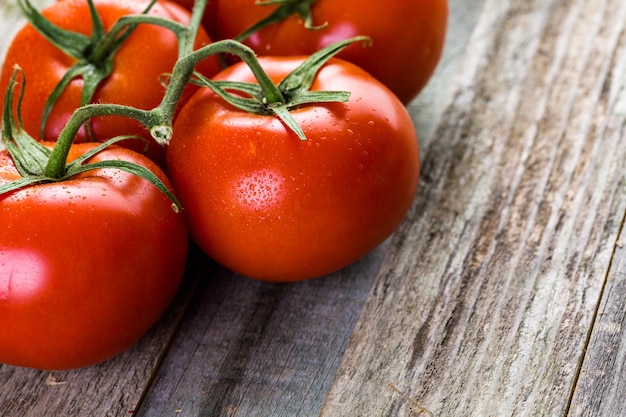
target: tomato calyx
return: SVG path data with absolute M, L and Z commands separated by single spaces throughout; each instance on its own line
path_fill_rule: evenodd
M 21 11 L 33 26 L 37 30 L 58 48 L 78 61 L 64 76 L 46 102 L 40 125 L 42 139 L 46 140 L 43 133 L 49 115 L 57 100 L 71 81 L 78 77 L 83 77 L 83 89 L 80 106 L 69 123 L 74 125 L 80 123 L 86 124 L 89 134 L 89 119 L 96 116 L 119 116 L 134 118 L 148 128 L 156 142 L 161 145 L 167 144 L 172 134 L 171 127 L 175 111 L 179 103 L 188 80 L 192 77 L 195 65 L 202 59 L 221 51 L 220 46 L 207 45 L 199 54 L 194 54 L 194 44 L 208 0 L 195 0 L 189 25 L 159 16 L 146 14 L 158 0 L 152 0 L 141 14 L 131 14 L 119 17 L 106 34 L 100 18 L 92 0 L 87 0 L 89 5 L 93 22 L 92 37 L 58 28 L 47 19 L 27 0 L 18 0 Z M 143 110 L 129 106 L 113 104 L 90 104 L 97 87 L 112 71 L 113 59 L 116 53 L 137 26 L 142 24 L 156 25 L 169 30 L 177 37 L 179 46 L 178 59 L 171 87 L 167 86 L 165 95 L 159 106 L 150 110 Z M 63 163 L 53 170 L 58 174 Z
M 82 78 L 83 82 L 83 88 L 81 96 L 81 106 L 90 103 L 97 88 L 113 71 L 113 59 L 117 51 L 131 34 L 139 23 L 120 20 L 108 34 L 104 29 L 104 25 L 92 0 L 87 0 L 88 2 L 93 29 L 90 37 L 60 28 L 49 21 L 27 0 L 18 0 L 18 5 L 25 17 L 34 28 L 60 50 L 77 61 L 63 76 L 46 101 L 40 125 L 40 135 L 44 138 L 45 127 L 50 114 L 56 102 L 73 79 Z M 153 0 L 143 12 L 144 16 L 150 10 L 157 0 Z
M 235 107 L 244 111 L 261 115 L 275 115 L 302 140 L 306 140 L 306 135 L 290 113 L 290 110 L 310 104 L 336 102 L 348 102 L 351 93 L 347 91 L 311 91 L 310 89 L 318 72 L 327 61 L 347 46 L 356 42 L 369 42 L 369 38 L 364 36 L 358 36 L 334 43 L 314 53 L 276 85 L 267 75 L 256 59 L 245 61 L 257 78 L 258 84 L 209 79 L 197 73 L 192 81 L 199 84 L 212 89 L 216 94 Z
M 263 69 L 251 48 L 234 39 L 227 39 L 207 45 L 194 51 L 194 42 L 208 0 L 195 0 L 189 26 L 164 18 L 145 14 L 156 1 L 152 1 L 143 14 L 123 16 L 116 21 L 108 33 L 104 33 L 103 26 L 92 0 L 88 0 L 94 22 L 93 34 L 91 39 L 83 35 L 63 30 L 50 23 L 26 0 L 18 0 L 25 14 L 35 27 L 44 27 L 43 33 L 51 33 L 50 37 L 59 40 L 58 46 L 63 49 L 65 44 L 74 45 L 65 51 L 69 54 L 104 57 L 118 49 L 138 24 L 148 24 L 159 25 L 172 31 L 179 39 L 179 53 L 162 100 L 158 106 L 149 110 L 114 104 L 89 104 L 95 87 L 84 87 L 83 101 L 57 139 L 71 143 L 81 126 L 96 116 L 119 116 L 133 118 L 144 125 L 158 144 L 167 146 L 172 136 L 172 124 L 174 115 L 185 87 L 190 81 L 211 88 L 228 102 L 243 110 L 264 115 L 275 115 L 302 140 L 306 140 L 306 136 L 289 111 L 303 105 L 327 102 L 346 102 L 351 94 L 345 91 L 309 91 L 319 69 L 332 57 L 349 44 L 360 41 L 370 42 L 369 37 L 359 36 L 334 43 L 314 53 L 300 66 L 276 86 Z M 238 56 L 252 71 L 259 84 L 246 85 L 210 80 L 195 71 L 195 66 L 203 59 L 216 54 L 232 54 Z M 50 160 L 46 164 L 46 171 L 51 178 L 60 178 L 64 176 L 65 164 L 69 146 L 54 147 Z M 51 107 L 74 76 L 86 76 L 77 69 L 77 73 L 71 70 L 48 100 L 41 126 L 42 130 Z M 279 2 L 311 5 L 313 1 L 280 0 Z M 102 71 L 97 78 L 101 81 L 107 76 Z M 230 93 L 231 90 L 242 94 L 247 97 Z M 100 63 L 109 60 L 99 58 Z
M 68 163 L 68 155 L 74 138 L 84 119 L 91 117 L 92 109 L 101 110 L 107 106 L 84 107 L 77 110 L 61 133 L 54 147 L 50 149 L 34 139 L 28 133 L 23 130 L 20 113 L 20 107 L 25 88 L 25 78 L 20 68 L 16 66 L 12 75 L 4 100 L 4 110 L 2 116 L 2 142 L 13 160 L 16 168 L 20 174 L 21 178 L 0 185 L 0 195 L 21 189 L 34 184 L 64 181 L 78 174 L 96 169 L 109 168 L 122 170 L 138 176 L 150 182 L 168 197 L 172 202 L 173 211 L 179 212 L 182 206 L 173 194 L 157 175 L 145 167 L 124 160 L 106 160 L 95 162 L 86 162 L 92 157 L 107 148 L 121 141 L 131 139 L 144 140 L 143 138 L 132 136 L 119 136 L 102 143 Z M 12 106 L 18 73 L 22 75 L 22 83 L 17 103 L 17 125 Z
M 317 0 L 258 0 L 255 4 L 259 6 L 274 5 L 279 5 L 272 13 L 254 24 L 235 37 L 234 40 L 242 41 L 246 39 L 256 32 L 266 27 L 280 22 L 286 19 L 290 16 L 296 14 L 300 16 L 306 29 L 313 30 L 317 30 L 322 29 L 328 25 L 327 21 L 320 25 L 314 25 L 311 7 Z

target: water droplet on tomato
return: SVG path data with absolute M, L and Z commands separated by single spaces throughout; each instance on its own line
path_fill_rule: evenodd
M 235 182 L 234 193 L 240 205 L 256 211 L 266 210 L 281 201 L 284 191 L 283 187 L 284 181 L 283 177 L 269 170 L 264 169 L 251 174 L 246 175 L 240 178 Z

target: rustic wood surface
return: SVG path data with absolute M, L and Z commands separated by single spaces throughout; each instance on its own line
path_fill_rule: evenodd
M 618 415 L 624 404 L 623 348 L 624 294 L 620 281 L 621 257 L 615 257 L 626 204 L 624 183 L 626 140 L 624 133 L 624 78 L 626 3 L 622 1 L 561 0 L 487 1 L 468 47 L 455 96 L 439 126 L 426 156 L 420 191 L 409 216 L 391 244 L 356 327 L 323 410 L 323 416 L 402 416 L 425 415 L 459 416 Z
M 420 137 L 423 161 L 420 187 L 412 209 L 396 234 L 387 243 L 345 270 L 317 280 L 289 285 L 259 283 L 230 273 L 193 250 L 184 287 L 164 318 L 132 349 L 101 365 L 69 372 L 45 372 L 0 365 L 0 416 L 277 416 L 373 417 L 454 416 L 626 416 L 626 236 L 622 230 L 626 211 L 626 3 L 622 0 L 450 0 L 450 28 L 444 58 L 429 86 L 409 108 Z M 0 0 L 0 54 L 20 21 L 14 0 Z

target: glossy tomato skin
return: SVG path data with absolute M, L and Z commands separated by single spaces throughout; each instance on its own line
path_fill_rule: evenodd
M 244 41 L 260 55 L 286 56 L 303 54 L 308 55 L 334 42 L 359 35 L 369 36 L 373 42 L 371 47 L 364 47 L 360 44 L 351 45 L 337 56 L 362 67 L 388 86 L 406 105 L 419 94 L 433 74 L 442 55 L 447 27 L 448 11 L 448 0 L 395 0 L 391 1 L 369 0 L 318 0 L 312 5 L 313 25 L 327 25 L 316 30 L 306 30 L 300 17 L 294 14 L 282 22 L 263 29 Z M 232 38 L 271 13 L 277 6 L 259 6 L 257 0 L 213 0 L 211 8 L 207 13 L 205 26 L 214 39 Z
M 32 186 L 0 197 L 0 363 L 49 370 L 78 368 L 104 361 L 131 346 L 154 324 L 171 302 L 181 282 L 187 256 L 188 236 L 182 215 L 175 213 L 170 200 L 147 181 L 127 173 L 109 169 L 102 169 L 59 183 Z M 162 172 L 146 157 L 123 147 L 106 151 L 93 159 L 123 159 L 147 166 L 167 182 Z M 18 177 L 11 160 L 3 150 L 0 154 L 0 184 Z M 73 145 L 72 158 L 94 144 Z
M 412 120 L 403 105 L 388 89 L 357 66 L 341 60 L 331 60 L 318 74 L 312 90 L 346 90 L 352 93 L 349 102 L 304 106 L 291 112 L 306 134 L 308 140 L 302 141 L 275 117 L 250 114 L 233 108 L 207 89 L 198 91 L 183 108 L 174 127 L 174 135 L 167 151 L 167 170 L 183 204 L 192 238 L 214 260 L 243 275 L 260 280 L 286 282 L 313 278 L 338 270 L 361 257 L 384 241 L 397 227 L 410 205 L 417 186 L 419 170 L 418 144 Z M 259 60 L 273 80 L 278 81 L 302 62 L 303 58 L 265 58 Z M 215 78 L 251 82 L 253 78 L 245 65 L 237 64 L 219 74 Z
M 116 54 L 113 65 L 113 73 L 101 84 L 93 98 L 93 102 L 122 104 L 144 109 L 151 109 L 159 104 L 165 91 L 162 76 L 171 72 L 178 55 L 178 43 L 175 35 L 167 29 L 151 25 L 140 25 Z M 40 126 L 45 101 L 61 78 L 76 61 L 50 43 L 28 23 L 15 36 L 8 48 L 0 79 L 0 93 L 4 96 L 15 64 L 19 64 L 25 73 L 27 89 L 22 106 L 22 114 L 25 130 L 33 137 L 41 139 Z M 59 0 L 43 10 L 42 14 L 59 27 L 90 36 L 92 29 L 87 0 Z M 54 140 L 79 104 L 82 91 L 82 80 L 74 80 L 60 98 L 51 113 L 45 131 L 45 139 Z M 103 141 L 119 135 L 139 135 L 151 141 L 150 133 L 138 122 L 129 118 L 117 117 L 97 117 L 92 122 L 96 140 Z M 107 32 L 121 16 L 141 13 L 149 3 L 145 0 L 96 0 L 95 4 Z M 159 0 L 151 10 L 151 14 L 186 23 L 190 20 L 190 13 L 180 5 L 167 1 Z M 208 76 L 214 75 L 221 68 L 217 58 L 209 58 L 200 63 L 196 69 Z M 164 163 L 164 149 L 154 142 L 147 155 L 159 163 Z M 210 43 L 210 38 L 202 29 L 198 34 L 196 47 Z M 129 146 L 140 151 L 144 147 L 139 141 L 131 141 Z M 181 102 L 185 101 L 196 88 L 190 85 Z M 85 131 L 81 130 L 78 141 L 84 140 Z M 4 105 L 0 101 L 0 110 Z

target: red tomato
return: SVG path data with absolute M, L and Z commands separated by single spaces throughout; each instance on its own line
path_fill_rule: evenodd
M 391 91 L 360 68 L 343 60 L 330 60 L 318 73 L 311 90 L 339 90 L 352 92 L 349 102 L 306 105 L 291 112 L 309 139 L 302 141 L 276 117 L 246 113 L 231 106 L 208 89 L 199 90 L 183 108 L 174 126 L 174 134 L 166 155 L 168 173 L 184 208 L 192 238 L 211 257 L 227 267 L 248 277 L 270 281 L 295 281 L 324 275 L 346 266 L 379 245 L 395 230 L 411 203 L 417 185 L 419 170 L 418 142 L 412 121 L 404 106 Z M 283 78 L 305 59 L 301 57 L 260 58 L 261 64 L 276 83 Z M 248 67 L 240 63 L 221 72 L 214 79 L 254 82 Z
M 424 87 L 434 72 L 442 54 L 447 26 L 448 0 L 396 0 L 383 2 L 379 0 L 316 0 L 311 7 L 314 26 L 327 25 L 315 30 L 306 29 L 300 16 L 292 15 L 283 21 L 259 31 L 243 42 L 262 55 L 285 56 L 313 53 L 334 42 L 359 35 L 369 36 L 373 41 L 372 47 L 364 47 L 359 44 L 348 47 L 337 56 L 361 66 L 389 87 L 407 105 Z M 279 5 L 258 5 L 258 0 L 211 0 L 211 10 L 206 14 L 205 26 L 214 39 L 233 38 L 271 13 Z M 311 0 L 301 0 L 300 3 L 307 3 Z
M 101 83 L 94 96 L 93 102 L 122 104 L 144 109 L 152 109 L 159 104 L 165 91 L 161 78 L 163 74 L 170 73 L 178 57 L 178 43 L 175 35 L 167 29 L 151 25 L 140 25 L 115 55 L 112 74 Z M 45 101 L 61 78 L 76 61 L 50 43 L 28 23 L 16 35 L 9 47 L 2 69 L 0 81 L 0 94 L 4 95 L 15 64 L 20 64 L 28 81 L 28 94 L 23 98 L 22 113 L 25 130 L 33 137 L 41 139 L 40 127 Z M 92 27 L 87 0 L 60 0 L 43 10 L 42 14 L 59 27 L 86 35 L 91 35 Z M 74 80 L 62 95 L 51 112 L 45 131 L 45 139 L 55 139 L 75 109 L 79 106 L 83 84 L 82 80 Z M 96 138 L 101 141 L 120 135 L 134 134 L 152 140 L 149 132 L 138 122 L 130 118 L 114 117 L 100 117 L 91 121 Z M 149 3 L 145 0 L 124 1 L 120 0 L 95 0 L 96 7 L 107 31 L 121 16 L 141 13 Z M 171 2 L 159 0 L 152 8 L 150 14 L 186 23 L 190 20 L 190 13 L 179 5 Z M 220 68 L 217 58 L 203 60 L 197 70 L 208 76 L 214 75 Z M 160 163 L 164 163 L 164 149 L 153 143 L 148 155 Z M 203 30 L 198 33 L 197 46 L 211 43 L 208 35 Z M 130 141 L 137 150 L 143 146 L 137 141 Z M 193 92 L 191 85 L 182 102 Z M 84 140 L 84 130 L 81 134 L 77 141 Z M 4 106 L 0 101 L 0 110 Z
M 186 261 L 188 237 L 183 217 L 172 210 L 172 202 L 148 181 L 122 171 L 107 168 L 84 173 L 66 181 L 33 186 L 0 196 L 0 362 L 13 365 L 53 370 L 82 367 L 105 360 L 131 346 L 150 328 L 169 305 L 180 284 Z M 120 147 L 104 151 L 91 160 L 116 159 L 127 160 L 144 166 L 156 173 L 168 185 L 167 179 L 155 164 L 144 156 Z M 0 155 L 0 183 L 6 183 L 20 177 L 5 150 Z M 70 160 L 92 148 L 94 144 L 72 145 Z

